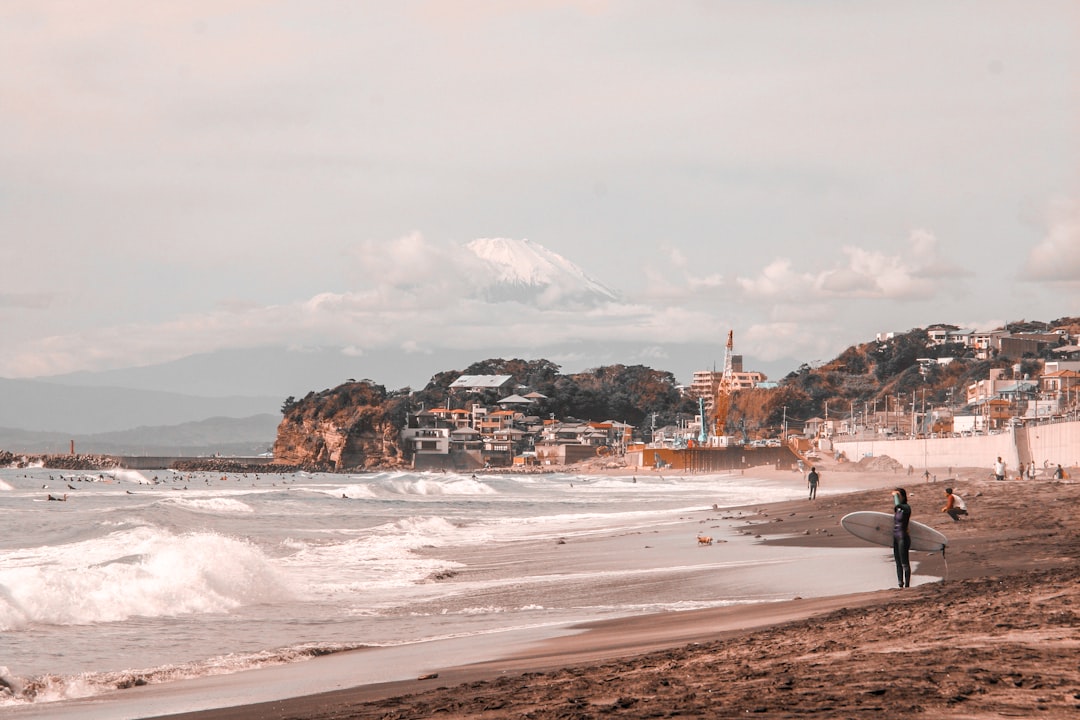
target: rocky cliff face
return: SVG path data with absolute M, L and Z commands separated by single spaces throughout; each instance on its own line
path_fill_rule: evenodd
M 336 471 L 398 466 L 403 463 L 398 430 L 387 414 L 385 391 L 382 387 L 365 382 L 350 382 L 333 389 L 310 394 L 301 401 L 287 405 L 278 428 L 273 450 L 275 463 Z

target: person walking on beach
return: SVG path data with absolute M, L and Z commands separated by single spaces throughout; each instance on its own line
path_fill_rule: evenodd
M 816 470 L 816 467 L 812 466 L 810 471 L 807 477 L 809 489 L 809 499 L 812 500 L 816 498 L 816 494 L 819 481 L 819 476 Z
M 946 513 L 955 521 L 959 521 L 959 517 L 963 515 L 967 515 L 966 504 L 962 498 L 954 493 L 952 488 L 945 488 L 946 499 L 946 503 L 941 511 Z
M 1006 468 L 1005 464 L 999 455 L 996 462 L 994 466 L 994 473 L 996 480 L 1001 481 L 1005 480 Z
M 907 501 L 907 494 L 905 489 L 897 487 L 892 491 L 892 498 L 894 507 L 893 544 L 893 552 L 899 588 L 905 588 L 910 586 L 910 577 L 911 573 L 909 555 L 911 540 L 909 533 L 909 525 L 911 514 L 911 508 Z

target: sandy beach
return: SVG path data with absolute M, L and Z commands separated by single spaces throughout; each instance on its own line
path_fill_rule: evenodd
M 1014 717 L 1072 718 L 1080 711 L 1080 633 L 1076 609 L 1080 593 L 1080 524 L 1075 511 L 1079 487 L 1074 480 L 992 481 L 986 468 L 933 469 L 936 483 L 902 471 L 867 471 L 857 466 L 823 463 L 820 498 L 719 511 L 716 517 L 741 520 L 727 526 L 764 544 L 812 547 L 867 547 L 840 527 L 839 518 L 853 510 L 889 510 L 887 489 L 900 484 L 908 489 L 915 519 L 946 532 L 951 541 L 946 556 L 912 553 L 914 571 L 924 584 L 897 590 L 889 548 L 880 548 L 881 591 L 625 618 L 588 624 L 580 632 L 533 643 L 496 660 L 443 668 L 408 681 L 366 685 L 281 701 L 169 716 L 186 720 L 480 718 L 824 717 L 880 716 L 953 718 Z M 957 524 L 940 512 L 947 483 L 966 498 L 971 515 Z M 754 473 L 800 484 L 800 473 L 754 469 Z M 626 473 L 628 469 L 608 469 L 595 472 Z

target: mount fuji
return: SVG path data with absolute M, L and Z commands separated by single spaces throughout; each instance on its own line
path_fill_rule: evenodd
M 479 261 L 485 277 L 480 283 L 478 292 L 483 299 L 492 302 L 519 302 L 548 307 L 583 305 L 590 306 L 618 300 L 616 293 L 588 275 L 579 267 L 562 256 L 526 239 L 520 240 L 501 238 L 482 238 L 471 241 L 465 246 Z

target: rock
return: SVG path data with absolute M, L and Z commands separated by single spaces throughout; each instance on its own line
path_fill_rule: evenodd
M 385 388 L 363 381 L 348 383 L 317 394 L 313 393 L 288 407 L 279 426 L 273 450 L 276 463 L 328 471 L 361 470 L 399 466 L 404 464 L 398 429 L 388 416 Z

